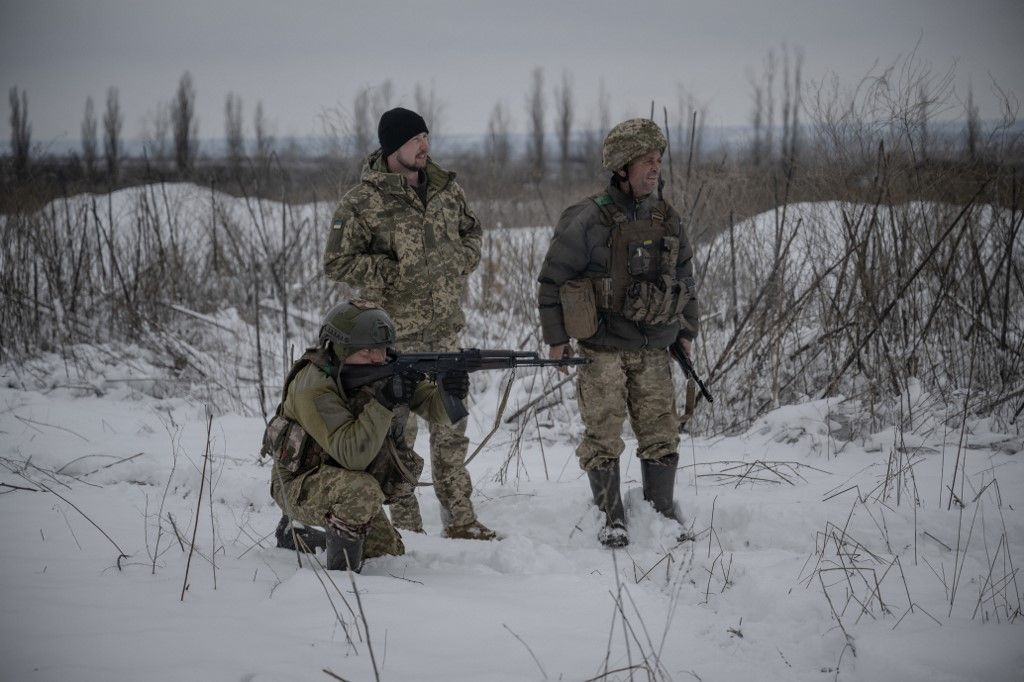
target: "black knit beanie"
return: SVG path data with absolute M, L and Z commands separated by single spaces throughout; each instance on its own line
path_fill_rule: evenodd
M 424 120 L 419 114 L 405 108 L 397 107 L 387 111 L 381 116 L 378 127 L 378 138 L 384 156 L 387 157 L 412 138 L 421 133 L 430 133 Z

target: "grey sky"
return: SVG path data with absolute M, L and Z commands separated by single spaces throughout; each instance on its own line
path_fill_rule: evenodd
M 107 86 L 119 87 L 126 137 L 140 137 L 158 102 L 169 100 L 183 71 L 189 70 L 194 78 L 201 138 L 222 136 L 224 97 L 231 90 L 243 97 L 247 131 L 258 99 L 278 135 L 319 133 L 321 113 L 332 107 L 348 108 L 355 90 L 391 78 L 398 102 L 411 107 L 414 84 L 432 85 L 444 108 L 440 128 L 447 133 L 482 133 L 496 100 L 505 100 L 517 130 L 525 127 L 524 100 L 533 67 L 544 67 L 547 97 L 564 71 L 572 74 L 579 125 L 593 121 L 599 81 L 603 79 L 610 96 L 613 119 L 648 110 L 652 98 L 675 110 L 679 85 L 707 104 L 710 124 L 741 124 L 749 118 L 750 92 L 746 73 L 758 70 L 768 50 L 785 42 L 804 51 L 806 82 L 833 71 L 851 85 L 877 62 L 889 63 L 921 41 L 919 55 L 940 72 L 959 60 L 957 91 L 963 96 L 970 77 L 983 118 L 998 115 L 989 76 L 1006 89 L 1024 97 L 1024 3 L 1020 0 L 738 0 L 598 2 L 511 0 L 501 2 L 434 0 L 427 2 L 327 2 L 151 0 L 0 0 L 0 85 L 26 89 L 34 142 L 77 140 L 86 97 L 91 95 L 101 116 Z M 0 135 L 9 138 L 9 108 L 5 97 Z

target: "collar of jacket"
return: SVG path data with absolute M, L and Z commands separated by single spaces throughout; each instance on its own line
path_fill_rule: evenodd
M 362 169 L 361 180 L 377 187 L 380 191 L 395 194 L 404 194 L 408 192 L 414 192 L 403 175 L 389 171 L 380 149 L 367 156 Z M 432 196 L 448 185 L 456 176 L 455 172 L 444 170 L 428 157 L 427 165 L 425 170 L 428 189 L 428 195 Z
M 634 219 L 641 218 L 645 218 L 650 215 L 652 209 L 658 201 L 657 192 L 653 192 L 642 199 L 638 202 L 635 201 L 632 195 L 624 192 L 612 182 L 609 182 L 607 192 L 617 206 L 629 217 Z

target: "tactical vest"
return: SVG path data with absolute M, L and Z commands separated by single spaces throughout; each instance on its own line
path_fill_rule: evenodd
M 632 321 L 658 325 L 672 323 L 681 318 L 683 308 L 693 293 L 690 284 L 677 282 L 676 271 L 679 256 L 680 242 L 671 224 L 666 221 L 669 210 L 666 202 L 660 197 L 652 209 L 650 219 L 630 221 L 624 212 L 607 193 L 603 192 L 590 197 L 600 210 L 603 222 L 608 228 L 609 270 L 607 275 L 594 278 L 595 297 L 598 310 L 619 314 Z
M 283 414 L 284 404 L 290 384 L 307 365 L 312 364 L 337 384 L 339 395 L 345 395 L 339 380 L 340 367 L 333 364 L 331 355 L 324 349 L 315 347 L 308 349 L 293 366 L 285 379 L 281 399 L 274 416 L 266 426 L 260 455 L 273 457 L 281 468 L 295 476 L 324 465 L 332 465 L 333 460 L 314 438 L 298 423 Z M 424 466 L 424 461 L 405 442 L 405 426 L 409 417 L 409 406 L 401 406 L 394 411 L 395 415 L 380 450 L 365 470 L 380 483 L 387 504 L 412 494 Z M 353 414 L 358 415 L 374 397 L 373 389 L 367 385 L 348 398 Z

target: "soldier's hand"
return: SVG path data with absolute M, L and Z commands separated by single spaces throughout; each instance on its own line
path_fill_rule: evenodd
M 422 373 L 412 370 L 405 370 L 380 382 L 375 392 L 376 399 L 389 410 L 393 410 L 400 405 L 407 405 L 411 400 L 417 386 L 426 377 Z
M 681 337 L 678 338 L 678 342 L 682 348 L 685 353 L 687 357 L 692 363 L 694 358 L 693 359 L 692 341 Z
M 467 371 L 463 370 L 455 370 L 445 374 L 441 382 L 444 390 L 446 392 L 459 400 L 463 400 L 468 395 L 469 387 L 469 376 Z
M 549 349 L 549 358 L 553 360 L 559 360 L 565 357 L 572 357 L 572 349 L 568 343 L 552 345 Z M 568 374 L 568 366 L 561 366 L 557 368 L 560 373 L 564 374 Z

